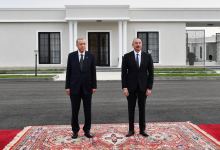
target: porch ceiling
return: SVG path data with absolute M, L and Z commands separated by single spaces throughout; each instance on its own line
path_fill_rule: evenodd
M 211 21 L 207 22 L 205 21 L 203 22 L 186 22 L 186 27 L 220 27 L 220 20 L 219 22 L 215 21 L 217 22 L 209 22 Z

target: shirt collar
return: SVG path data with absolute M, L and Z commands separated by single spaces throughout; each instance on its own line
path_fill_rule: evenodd
M 133 49 L 135 56 L 137 54 L 141 55 L 141 49 L 138 53 L 134 50 Z
M 82 53 L 80 53 L 79 49 L 78 51 L 78 55 L 84 54 L 82 55 L 85 56 L 85 51 Z

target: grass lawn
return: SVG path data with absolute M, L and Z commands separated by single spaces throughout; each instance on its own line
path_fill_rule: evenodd
M 155 73 L 155 76 L 158 77 L 216 77 L 216 76 L 220 77 L 220 74 L 214 73 L 169 73 L 159 74 Z
M 33 69 L 12 69 L 10 70 L 0 70 L 0 74 L 31 74 L 35 72 L 35 70 Z M 40 74 L 54 74 L 61 73 L 66 69 L 39 69 L 36 71 Z
M 191 67 L 193 68 L 155 68 L 154 72 L 156 77 L 209 77 L 220 76 L 220 74 L 218 74 L 213 70 L 206 68 L 195 68 Z
M 156 77 L 216 77 L 220 76 L 220 74 L 218 74 L 213 70 L 206 68 L 196 67 L 170 68 L 160 68 L 155 67 L 154 69 L 154 73 Z M 56 74 L 61 73 L 66 70 L 64 69 L 41 69 L 39 68 L 37 73 L 41 75 L 35 76 L 34 75 L 34 69 L 23 69 L 5 70 L 0 70 L 0 79 L 15 78 L 22 79 L 29 78 L 43 78 L 50 79 L 56 75 Z M 51 75 L 45 75 L 47 74 L 53 74 Z M 29 75 L 29 74 L 33 74 L 33 75 Z M 20 75 L 21 74 L 23 75 Z M 26 74 L 28 75 L 25 75 Z
M 156 73 L 215 73 L 215 71 L 207 68 L 155 68 L 154 71 Z
M 55 76 L 53 75 L 36 75 L 38 76 L 32 75 L 0 75 L 0 79 L 11 79 L 15 78 L 16 79 L 43 79 L 41 78 L 47 79 L 51 79 L 51 78 Z

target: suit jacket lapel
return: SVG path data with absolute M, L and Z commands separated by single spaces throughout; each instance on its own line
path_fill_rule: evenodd
M 131 54 L 131 60 L 133 63 L 135 67 L 136 65 L 136 69 L 139 69 L 136 62 L 135 57 L 134 51 L 132 51 Z
M 80 70 L 80 66 L 79 59 L 78 50 L 76 54 L 75 52 L 75 59 L 74 59 L 76 62 L 76 64 L 79 70 Z
M 83 69 L 84 71 L 87 66 L 89 57 L 87 50 L 85 53 L 83 64 Z
M 140 69 L 143 65 L 144 61 L 143 62 L 144 58 L 144 54 L 145 53 L 141 52 L 141 58 Z

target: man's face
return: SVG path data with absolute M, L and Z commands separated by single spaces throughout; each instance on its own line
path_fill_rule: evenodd
M 139 52 L 142 48 L 142 41 L 139 39 L 135 39 L 132 44 L 133 47 L 135 51 Z
M 84 40 L 78 40 L 77 45 L 78 50 L 82 53 L 86 50 L 86 41 Z

